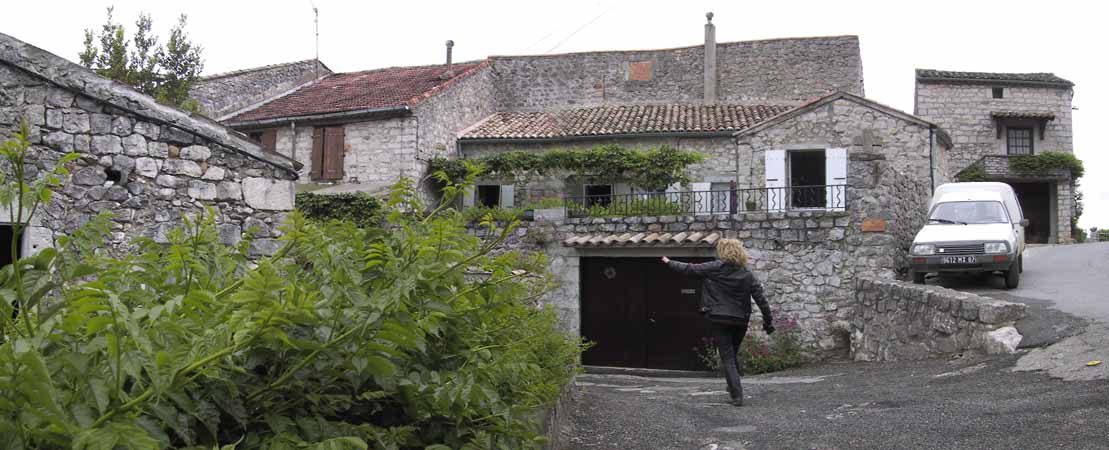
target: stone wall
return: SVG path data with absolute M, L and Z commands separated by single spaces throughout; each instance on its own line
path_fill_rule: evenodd
M 608 104 L 637 103 L 702 103 L 704 93 L 704 46 L 658 50 L 593 52 L 537 56 L 503 56 L 491 58 L 497 77 L 497 109 L 502 111 L 553 109 Z M 863 78 L 858 38 L 853 36 L 778 39 L 717 44 L 718 103 L 773 104 L 791 104 L 839 90 L 863 95 Z
M 804 342 L 819 351 L 831 350 L 837 345 L 830 331 L 834 323 L 850 318 L 852 279 L 860 272 L 893 278 L 893 272 L 879 265 L 885 262 L 874 258 L 852 258 L 851 243 L 855 227 L 849 213 L 830 211 L 805 211 L 774 213 L 745 213 L 734 215 L 659 216 L 602 218 L 572 218 L 548 222 L 527 222 L 506 242 L 506 247 L 526 251 L 543 251 L 548 257 L 549 269 L 561 282 L 561 286 L 543 299 L 544 304 L 555 309 L 563 327 L 576 333 L 580 328 L 580 258 L 594 256 L 674 256 L 686 252 L 685 256 L 714 256 L 713 248 L 670 248 L 664 247 L 579 249 L 562 246 L 562 241 L 574 235 L 602 233 L 706 231 L 740 239 L 748 249 L 751 267 L 765 285 L 768 299 L 780 319 L 791 318 L 798 320 Z
M 318 65 L 320 77 L 330 74 L 331 70 L 314 60 L 307 60 L 292 63 L 278 64 L 208 76 L 203 78 L 190 89 L 189 96 L 201 103 L 204 112 L 211 117 L 217 119 L 244 108 L 280 95 L 316 78 Z
M 424 167 L 417 162 L 417 132 L 418 118 L 411 116 L 397 118 L 356 122 L 344 124 L 345 155 L 343 161 L 344 172 L 341 182 L 365 184 L 392 184 L 404 176 L 415 178 L 423 176 Z M 294 127 L 288 126 L 277 129 L 276 151 L 283 155 L 290 156 L 303 165 L 298 173 L 302 182 L 311 182 L 313 125 L 298 125 Z
M 946 178 L 950 179 L 957 173 L 983 156 L 1007 154 L 1005 132 L 998 139 L 996 124 L 990 113 L 997 111 L 1048 112 L 1055 114 L 1055 119 L 1047 124 L 1046 131 L 1041 137 L 1039 128 L 1035 122 L 1023 124 L 1034 129 L 1034 147 L 1036 154 L 1044 151 L 1073 152 L 1072 112 L 1071 107 L 1073 91 L 1065 88 L 1010 86 L 985 84 L 923 83 L 918 81 L 916 85 L 915 104 L 915 114 L 939 125 L 951 135 L 955 147 L 948 152 Z M 1003 99 L 992 98 L 992 87 L 1003 87 Z
M 854 282 L 853 312 L 850 323 L 852 357 L 858 361 L 885 361 L 922 359 L 930 356 L 970 351 L 989 353 L 1012 353 L 1020 341 L 1020 336 L 1012 324 L 1025 316 L 1025 305 L 994 300 L 989 298 L 939 287 L 909 284 L 904 282 L 858 277 Z
M 495 112 L 494 87 L 495 75 L 489 67 L 480 65 L 473 73 L 457 78 L 445 89 L 417 104 L 413 109 L 413 114 L 419 119 L 419 159 L 424 162 L 435 156 L 456 157 L 458 153 L 456 147 L 457 137 L 462 130 L 477 123 Z
M 256 227 L 260 230 L 253 249 L 256 254 L 271 253 L 276 247 L 276 225 L 293 206 L 293 171 L 291 161 L 261 152 L 258 146 L 224 128 L 161 105 L 125 87 L 110 82 L 53 55 L 0 35 L 0 139 L 7 139 L 23 119 L 31 125 L 35 171 L 52 166 L 66 153 L 77 152 L 82 156 L 69 167 L 73 177 L 38 216 L 29 238 L 36 242 L 34 250 L 53 245 L 56 237 L 70 233 L 99 212 L 109 211 L 115 215 L 108 247 L 120 249 L 137 236 L 148 236 L 165 243 L 165 232 L 182 224 L 182 218 L 214 206 L 224 242 L 238 243 L 245 228 Z

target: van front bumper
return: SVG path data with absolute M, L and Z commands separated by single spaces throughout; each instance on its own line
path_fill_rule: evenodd
M 959 256 L 953 258 L 964 258 L 970 260 L 951 260 L 951 256 L 910 256 L 910 267 L 913 271 L 922 272 L 969 272 L 1004 271 L 1009 270 L 1013 265 L 1016 259 L 1011 255 L 971 255 Z

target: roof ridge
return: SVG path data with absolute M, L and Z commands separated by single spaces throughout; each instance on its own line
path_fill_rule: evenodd
M 520 58 L 536 58 L 555 57 L 573 55 L 582 55 L 608 53 L 627 53 L 650 52 L 682 50 L 698 48 L 703 47 L 704 43 L 692 45 L 660 48 L 642 49 L 612 50 L 594 50 L 575 52 L 568 52 L 552 54 L 497 55 L 491 55 L 487 59 Z M 843 35 L 810 36 L 770 38 L 721 42 L 716 43 L 718 47 L 752 43 L 759 43 L 783 41 L 820 40 L 851 38 L 858 41 L 859 35 L 845 34 Z
M 349 75 L 360 74 L 403 69 L 424 69 L 442 67 L 446 67 L 445 63 L 440 64 L 432 64 L 413 66 L 394 66 L 370 69 L 361 70 L 349 72 L 333 72 L 332 75 Z M 483 63 L 487 61 L 487 59 L 480 59 L 482 60 L 477 60 L 458 62 L 453 62 L 452 66 L 466 65 Z
M 200 77 L 200 81 L 205 81 L 234 76 L 281 67 L 290 66 L 316 61 L 318 61 L 320 65 L 330 71 L 331 69 L 326 66 L 323 62 L 315 58 L 311 58 L 302 60 L 282 63 L 278 63 L 254 67 L 234 70 L 207 75 Z
M 160 125 L 174 127 L 211 141 L 228 149 L 254 158 L 295 174 L 300 164 L 283 155 L 264 151 L 259 144 L 252 141 L 243 134 L 226 127 L 203 115 L 189 113 L 179 108 L 162 104 L 128 86 L 100 76 L 88 69 L 47 51 L 8 35 L 0 32 L 0 60 L 45 80 L 64 89 L 76 92 L 134 115 L 146 118 Z

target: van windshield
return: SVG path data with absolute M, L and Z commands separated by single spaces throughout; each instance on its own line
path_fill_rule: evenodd
M 937 204 L 929 219 L 929 223 L 952 224 L 975 224 L 1008 223 L 1008 215 L 1001 203 L 994 201 L 966 201 L 964 202 L 949 202 Z

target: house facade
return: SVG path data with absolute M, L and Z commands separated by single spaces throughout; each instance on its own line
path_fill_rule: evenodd
M 77 152 L 82 156 L 68 167 L 73 176 L 53 198 L 53 202 L 36 215 L 24 236 L 12 237 L 11 224 L 0 224 L 0 232 L 8 239 L 22 239 L 21 254 L 26 255 L 54 245 L 56 238 L 72 232 L 96 214 L 107 211 L 115 215 L 107 246 L 114 249 L 125 248 L 134 237 L 145 236 L 166 243 L 166 232 L 181 225 L 183 218 L 213 207 L 223 243 L 238 244 L 247 228 L 258 230 L 251 251 L 257 255 L 272 253 L 277 247 L 277 226 L 293 207 L 293 193 L 298 165 L 293 160 L 265 151 L 251 139 L 205 118 L 163 105 L 125 86 L 100 77 L 86 69 L 12 37 L 0 33 L 0 138 L 7 139 L 25 121 L 30 127 L 35 163 L 50 166 L 68 152 Z
M 918 69 L 916 73 L 915 114 L 938 124 L 950 133 L 954 146 L 942 161 L 943 167 L 940 174 L 943 181 L 954 181 L 960 172 L 972 166 L 978 166 L 989 180 L 1006 182 L 1014 187 L 1029 225 L 1025 231 L 1029 242 L 1050 243 L 1072 241 L 1071 233 L 1074 210 L 1074 183 L 1068 171 L 1029 174 L 1009 169 L 1010 158 L 1049 152 L 1073 153 L 1072 109 L 1073 83 L 1049 73 L 1000 73 L 960 72 Z

